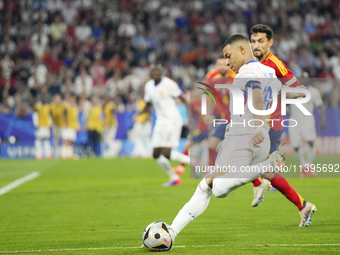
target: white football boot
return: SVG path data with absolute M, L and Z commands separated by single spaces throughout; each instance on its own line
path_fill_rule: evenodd
M 257 207 L 264 199 L 266 191 L 267 192 L 271 185 L 271 183 L 270 181 L 266 179 L 262 179 L 262 183 L 258 186 L 257 187 L 253 187 L 254 196 L 254 200 L 252 202 L 252 207 Z
M 306 227 L 310 225 L 311 224 L 311 220 L 313 215 L 317 210 L 316 206 L 313 204 L 309 202 L 307 202 L 304 208 L 299 212 L 301 220 L 299 227 Z

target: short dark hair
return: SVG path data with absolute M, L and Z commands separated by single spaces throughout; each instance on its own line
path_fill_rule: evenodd
M 256 25 L 255 25 L 251 28 L 250 33 L 251 35 L 255 33 L 266 33 L 266 36 L 268 40 L 272 39 L 273 37 L 273 33 L 272 29 L 268 26 L 263 24 L 258 24 Z
M 235 34 L 231 36 L 224 42 L 223 47 L 223 48 L 228 45 L 238 41 L 245 41 L 249 42 L 249 39 L 243 35 L 239 34 Z

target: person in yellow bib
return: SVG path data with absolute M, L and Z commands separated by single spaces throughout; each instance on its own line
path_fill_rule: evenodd
M 117 130 L 117 120 L 115 114 L 116 104 L 107 96 L 104 99 L 103 109 L 104 113 L 104 126 L 103 130 L 102 139 L 107 146 L 107 148 L 103 152 L 103 156 L 106 157 L 114 157 L 118 155 L 120 147 L 115 141 L 115 138 Z
M 33 122 L 36 129 L 35 136 L 36 134 L 35 147 L 35 153 L 36 159 L 40 160 L 44 157 L 48 159 L 52 158 L 50 138 L 51 118 L 50 114 L 51 112 L 51 106 L 46 101 L 44 97 L 33 106 L 36 111 L 33 115 Z
M 139 157 L 146 158 L 151 157 L 152 152 L 151 141 L 151 135 L 152 125 L 150 119 L 150 115 L 147 111 L 144 114 L 138 115 L 133 119 L 134 123 L 133 127 L 130 133 L 130 138 L 134 143 L 133 157 Z M 141 112 L 144 108 L 146 104 L 147 103 L 141 98 L 137 100 L 137 114 Z
M 63 129 L 65 125 L 64 118 L 64 113 L 66 109 L 61 94 L 57 93 L 53 96 L 53 100 L 51 104 L 51 114 L 53 122 L 53 137 L 54 153 L 54 157 L 59 159 L 60 155 L 60 142 L 62 135 L 62 129 Z
M 66 159 L 68 158 L 73 159 L 75 158 L 74 149 L 74 143 L 77 137 L 77 130 L 78 132 L 80 126 L 79 123 L 78 117 L 79 113 L 78 108 L 76 96 L 72 93 L 69 97 L 68 103 L 66 105 L 66 109 L 64 115 L 65 122 L 66 124 L 64 128 L 63 129 L 62 136 L 63 142 L 62 151 L 62 155 L 61 153 L 62 158 Z
M 87 121 L 88 141 L 88 145 L 90 149 L 92 154 L 95 153 L 97 156 L 100 155 L 100 133 L 101 133 L 103 129 L 102 118 L 102 112 L 103 108 L 101 104 L 100 105 L 99 97 L 95 95 L 91 97 L 91 102 L 87 110 Z

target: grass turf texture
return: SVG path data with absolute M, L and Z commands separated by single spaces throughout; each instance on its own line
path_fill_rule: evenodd
M 111 247 L 139 247 L 142 243 L 142 232 L 147 225 L 154 221 L 164 221 L 170 224 L 177 213 L 190 198 L 197 187 L 199 180 L 191 178 L 189 172 L 184 175 L 181 186 L 164 188 L 160 185 L 167 181 L 167 177 L 152 159 L 123 159 L 83 159 L 79 161 L 63 161 L 59 160 L 43 161 L 26 160 L 16 161 L 0 161 L 0 188 L 34 171 L 39 171 L 41 176 L 24 184 L 0 197 L 0 255 L 4 251 L 45 250 L 41 252 L 33 252 L 29 254 L 148 254 L 148 251 L 141 249 L 116 249 Z M 340 178 L 324 178 L 306 179 L 290 178 L 289 181 L 304 198 L 316 204 L 318 209 L 309 228 L 299 228 L 300 219 L 297 208 L 278 192 L 268 192 L 264 201 L 257 209 L 250 206 L 253 196 L 251 183 L 240 188 L 227 198 L 221 199 L 212 198 L 206 211 L 184 229 L 176 239 L 175 247 L 169 253 L 174 254 L 269 254 L 324 254 L 339 253 L 340 246 L 291 246 L 291 244 L 340 244 L 340 221 L 339 217 L 340 205 Z M 338 156 L 317 156 L 316 163 L 340 163 Z M 293 157 L 288 157 L 287 164 L 296 163 Z M 107 248 L 111 249 L 87 250 L 85 248 Z M 289 246 L 270 246 L 270 244 L 286 244 Z M 47 249 L 56 249 L 53 253 Z

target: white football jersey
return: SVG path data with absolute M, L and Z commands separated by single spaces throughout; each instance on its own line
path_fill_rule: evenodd
M 281 90 L 282 84 L 277 78 L 275 74 L 275 70 L 273 68 L 266 66 L 262 64 L 257 60 L 253 60 L 244 65 L 240 68 L 238 73 L 234 79 L 233 86 L 239 87 L 244 94 L 244 115 L 233 115 L 233 99 L 234 95 L 231 94 L 230 110 L 231 114 L 231 124 L 228 125 L 226 129 L 226 135 L 236 135 L 251 134 L 255 132 L 255 127 L 251 127 L 250 125 L 254 126 L 257 123 L 251 121 L 249 126 L 247 121 L 254 119 L 254 114 L 249 110 L 247 99 L 248 101 L 247 88 L 257 89 L 255 88 L 261 89 L 264 106 L 264 110 L 268 110 L 274 96 L 276 97 L 279 91 Z M 264 116 L 266 120 L 267 116 Z M 276 94 L 273 93 L 276 91 Z M 266 122 L 265 124 L 267 126 Z
M 299 123 L 304 123 L 304 121 L 307 121 L 313 119 L 314 121 L 314 117 L 313 114 L 314 108 L 322 106 L 323 102 L 321 95 L 318 89 L 315 88 L 311 86 L 306 87 L 310 91 L 311 95 L 311 99 L 307 102 L 302 105 L 313 115 L 304 115 L 300 109 L 294 105 L 295 104 L 290 105 L 290 118 L 295 120 Z
M 177 98 L 182 94 L 182 90 L 179 87 L 177 83 L 170 79 L 166 77 L 162 77 L 160 82 L 156 85 L 154 80 L 151 80 L 146 83 L 145 88 L 144 101 L 148 103 L 152 103 L 155 110 L 155 113 L 157 118 L 157 122 L 161 121 L 162 122 L 170 122 L 177 121 L 183 123 L 182 118 L 175 101 L 175 98 Z

